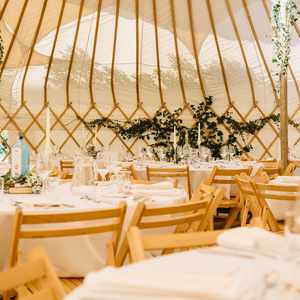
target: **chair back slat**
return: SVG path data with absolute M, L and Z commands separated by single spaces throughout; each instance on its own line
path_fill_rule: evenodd
M 179 217 L 175 217 L 171 219 L 167 220 L 153 221 L 143 221 L 139 223 L 139 228 L 144 229 L 156 228 L 163 227 L 173 226 L 183 224 L 188 224 L 198 220 L 203 216 L 206 211 L 207 210 L 203 209 L 199 211 L 198 211 L 187 216 L 183 215 Z
M 130 249 L 130 255 L 133 262 L 140 262 L 146 258 L 146 251 L 160 250 L 165 249 L 169 250 L 178 249 L 184 249 L 184 250 L 197 247 L 210 246 L 215 245 L 217 238 L 223 231 L 196 232 L 168 234 L 152 235 L 144 235 L 140 229 L 136 227 L 131 227 L 127 235 Z
M 261 183 L 252 181 L 252 184 L 255 190 L 257 199 L 260 207 L 260 215 L 263 222 L 267 225 L 269 230 L 276 232 L 281 230 L 280 225 L 279 225 L 270 208 L 267 200 L 291 201 L 295 201 L 299 199 L 299 185 L 282 185 Z
M 158 168 L 146 167 L 146 170 L 147 178 L 149 181 L 156 178 L 158 179 L 161 178 L 173 178 L 177 179 L 181 178 L 185 178 L 186 183 L 186 187 L 189 197 L 190 200 L 191 196 L 191 191 L 190 174 L 189 167 L 163 168 Z
M 0 291 L 3 291 L 10 290 L 21 285 L 25 284 L 25 283 L 33 281 L 43 277 L 45 274 L 45 267 L 43 262 L 41 258 L 39 260 L 32 262 L 26 262 L 22 264 L 15 268 L 12 268 L 2 273 L 0 273 Z M 26 274 L 26 278 L 20 275 L 22 274 Z
M 63 172 L 66 169 L 74 169 L 74 161 L 72 160 L 60 160 L 60 167 Z
M 89 211 L 83 212 L 65 213 L 49 214 L 51 213 L 43 214 L 27 214 L 23 215 L 22 222 L 24 224 L 34 224 L 57 223 L 66 223 L 84 221 L 90 221 L 100 219 L 105 219 L 109 218 L 120 217 L 122 210 L 118 209 L 104 209 L 106 210 Z M 125 204 L 122 204 L 122 207 L 125 207 Z
M 135 226 L 144 229 L 157 228 L 169 226 L 176 226 L 176 232 L 191 230 L 195 231 L 200 229 L 205 230 L 210 228 L 210 222 L 216 210 L 218 203 L 222 200 L 224 193 L 223 189 L 219 189 L 213 188 L 214 190 L 213 196 L 207 193 L 207 198 L 203 198 L 199 201 L 189 201 L 185 203 L 170 205 L 153 206 L 142 202 L 138 203 L 135 211 L 131 219 L 129 227 Z M 121 244 L 117 256 L 117 265 L 123 265 L 129 250 L 126 237 Z M 200 198 L 200 188 L 198 188 L 198 195 Z M 206 190 L 211 191 L 211 187 Z
M 74 236 L 83 235 L 88 235 L 102 233 L 115 231 L 120 230 L 121 224 L 117 223 L 115 224 L 104 225 L 98 226 L 86 226 L 82 228 L 60 229 L 60 228 L 40 230 L 25 230 L 21 232 L 20 231 L 19 237 L 23 239 L 41 238 L 60 237 Z
M 151 216 L 156 216 L 160 215 L 173 214 L 187 212 L 203 209 L 207 208 L 207 203 L 206 199 L 198 202 L 192 202 L 182 203 L 174 205 L 168 205 L 161 207 L 149 207 L 145 210 L 143 215 L 144 217 Z
M 9 293 L 12 289 L 17 291 L 21 288 L 25 288 L 27 291 L 27 286 L 31 286 L 32 283 L 37 283 L 29 295 L 18 295 L 17 299 L 36 300 L 62 300 L 65 295 L 64 289 L 53 268 L 44 250 L 40 248 L 37 248 L 30 251 L 27 261 L 8 270 L 0 273 L 0 291 L 3 295 L 3 299 L 9 299 Z
M 43 214 L 23 214 L 22 209 L 17 209 L 16 212 L 14 224 L 13 236 L 11 244 L 9 265 L 14 266 L 17 261 L 17 257 L 19 241 L 21 239 L 48 238 L 53 237 L 62 237 L 84 235 L 89 235 L 110 232 L 112 233 L 112 243 L 116 250 L 119 241 L 127 207 L 125 202 L 121 202 L 118 207 L 111 209 L 105 209 L 93 211 L 79 212 Z M 45 226 L 48 224 L 52 226 Z M 44 226 L 38 226 L 42 224 Z
M 244 168 L 235 168 L 231 169 L 225 168 L 221 168 L 217 166 L 215 166 L 212 171 L 208 179 L 207 183 L 210 184 L 217 184 L 234 185 L 236 184 L 235 177 L 235 176 L 239 175 L 243 173 L 249 175 L 250 175 L 252 171 L 252 167 Z
M 299 185 L 295 184 L 296 185 L 275 184 L 271 184 L 255 183 L 255 187 L 259 196 L 264 198 L 266 200 L 270 199 L 271 200 L 279 200 L 294 201 L 298 199 L 299 197 L 299 193 L 300 189 Z

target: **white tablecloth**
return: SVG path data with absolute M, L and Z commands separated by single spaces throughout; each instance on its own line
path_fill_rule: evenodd
M 293 201 L 277 200 L 267 200 L 267 202 L 274 216 L 277 220 L 284 220 L 287 212 L 292 210 L 295 204 Z M 277 178 L 271 181 L 272 184 L 281 185 L 300 185 L 300 176 L 278 176 Z
M 190 176 L 191 188 L 192 192 L 197 188 L 199 184 L 208 178 L 214 166 L 218 166 L 222 168 L 243 168 L 252 167 L 252 175 L 255 175 L 258 170 L 263 164 L 253 161 L 217 161 L 213 162 L 205 163 L 206 162 L 195 164 L 190 166 Z M 134 164 L 135 170 L 137 174 L 140 179 L 146 179 L 146 166 L 151 167 L 162 168 L 179 167 L 173 164 L 157 162 L 144 162 L 143 165 L 138 164 Z M 227 198 L 231 192 L 229 186 L 227 191 Z M 180 186 L 184 186 L 184 181 L 180 181 Z
M 48 213 L 55 212 L 69 212 L 90 210 L 115 207 L 119 201 L 127 201 L 128 207 L 124 224 L 124 231 L 127 230 L 128 223 L 137 204 L 138 199 L 134 197 L 123 198 L 125 197 L 112 192 L 108 195 L 103 192 L 96 197 L 94 193 L 94 189 L 87 188 L 85 194 L 81 190 L 81 195 L 75 195 L 71 193 L 70 184 L 63 184 L 53 189 L 46 195 L 5 195 L 1 197 L 0 206 L 0 269 L 3 269 L 8 260 L 9 246 L 12 230 L 13 217 L 17 205 L 21 206 L 24 212 L 44 212 Z M 29 240 L 23 240 L 20 246 L 21 252 L 26 253 L 28 249 L 38 245 L 45 248 L 51 260 L 60 276 L 82 276 L 92 271 L 101 269 L 105 264 L 106 256 L 105 246 L 107 241 L 111 238 L 111 233 L 105 234 L 98 234 L 87 236 L 60 238 L 56 238 Z M 186 198 L 186 193 L 182 190 L 178 189 L 155 191 L 149 189 L 148 201 L 159 204 L 175 203 L 184 201 Z M 90 200 L 83 194 L 92 195 Z M 145 195 L 147 191 L 143 190 L 143 195 Z M 39 206 L 44 204 L 44 208 Z
M 261 254 L 255 251 L 256 242 L 265 239 L 270 242 L 280 245 L 286 244 L 284 239 L 258 229 L 245 229 L 241 228 L 225 233 L 219 243 L 222 244 L 233 245 L 233 249 L 221 246 L 190 251 L 160 257 L 124 267 L 120 269 L 107 268 L 101 271 L 89 274 L 86 278 L 82 286 L 73 291 L 65 300 L 128 300 L 190 300 L 194 299 L 205 300 L 267 300 L 300 299 L 299 286 L 300 264 L 296 262 L 272 257 L 272 255 Z M 239 243 L 239 250 L 235 249 L 237 239 L 244 241 Z M 273 250 L 267 245 L 266 249 Z M 248 236 L 252 243 L 247 240 Z

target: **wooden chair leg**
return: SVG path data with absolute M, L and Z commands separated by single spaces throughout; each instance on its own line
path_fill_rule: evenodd
M 246 205 L 242 208 L 241 212 L 240 217 L 241 226 L 246 226 L 249 212 L 249 209 L 247 205 Z
M 224 229 L 228 229 L 231 228 L 234 223 L 237 219 L 238 215 L 240 211 L 240 209 L 238 208 L 232 208 L 230 211 L 227 221 L 225 225 Z

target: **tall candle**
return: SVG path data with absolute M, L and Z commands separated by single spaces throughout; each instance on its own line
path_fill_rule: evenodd
M 199 148 L 201 144 L 201 134 L 200 121 L 198 124 L 198 139 L 197 142 Z
M 51 150 L 50 151 L 51 145 L 51 125 L 50 114 L 50 110 L 48 106 L 47 105 L 46 112 L 46 116 L 45 133 L 45 147 L 44 151 L 45 153 L 45 157 L 48 161 Z
M 175 126 L 174 125 L 174 129 L 173 144 L 175 150 L 177 147 L 177 131 Z

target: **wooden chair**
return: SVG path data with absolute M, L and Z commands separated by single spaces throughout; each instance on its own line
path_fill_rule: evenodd
M 72 173 L 71 173 L 74 169 L 74 161 L 72 160 L 60 160 L 60 164 L 61 178 L 64 179 L 72 179 Z
M 130 255 L 133 263 L 139 262 L 145 260 L 146 256 L 145 251 L 149 251 L 165 249 L 186 249 L 198 247 L 211 246 L 216 244 L 217 238 L 223 231 L 194 232 L 184 233 L 166 234 L 154 235 L 143 235 L 141 230 L 136 227 L 131 227 L 127 235 L 130 251 Z
M 235 176 L 239 175 L 243 173 L 250 176 L 252 171 L 252 167 L 244 168 L 236 168 L 232 169 L 226 168 L 222 168 L 215 166 L 206 182 L 207 184 L 212 185 L 216 185 L 214 184 L 225 186 L 230 186 L 230 189 L 236 186 Z M 226 228 L 230 228 L 234 222 L 237 218 L 242 208 L 242 204 L 240 201 L 240 196 L 238 192 L 237 194 L 232 197 L 228 198 L 224 198 L 222 202 L 220 203 L 219 208 L 229 208 L 230 210 L 225 227 Z
M 285 176 L 293 176 L 295 171 L 297 167 L 295 163 L 291 162 L 290 162 L 287 167 L 284 171 L 282 175 Z
M 191 189 L 190 176 L 189 167 L 173 168 L 153 168 L 147 167 L 146 170 L 147 179 L 149 180 L 167 178 L 171 178 L 176 179 L 185 178 L 186 182 L 186 188 L 189 198 L 191 198 Z
M 9 266 L 12 267 L 17 263 L 19 241 L 22 239 L 27 239 L 76 236 L 96 234 L 112 232 L 112 238 L 107 247 L 107 265 L 115 265 L 115 256 L 119 241 L 126 211 L 126 203 L 120 203 L 118 208 L 114 208 L 82 212 L 68 213 L 24 214 L 21 209 L 17 209 L 14 221 L 13 235 L 10 249 Z M 93 224 L 87 223 L 93 221 L 98 222 Z M 46 224 L 51 224 L 52 226 L 47 228 Z M 102 219 L 105 223 L 104 224 L 100 222 Z M 69 285 L 74 288 L 74 284 Z M 67 280 L 63 280 L 64 284 Z M 75 222 L 80 222 L 80 226 L 79 224 Z
M 4 298 L 8 299 L 8 293 L 13 290 L 17 292 L 18 296 L 17 299 L 22 300 L 22 299 L 31 300 L 62 300 L 65 295 L 64 289 L 55 272 L 44 250 L 40 248 L 31 250 L 28 256 L 28 261 L 18 265 L 6 271 L 0 273 L 0 292 L 4 294 Z
M 255 191 L 253 184 L 253 182 L 268 183 L 269 179 L 268 175 L 265 173 L 260 176 L 256 175 L 257 176 L 251 177 L 243 173 L 235 177 L 238 186 L 240 191 L 241 212 L 240 221 L 241 219 L 241 226 L 246 226 L 248 219 L 249 214 L 251 211 L 252 218 L 261 218 L 261 205 Z
M 273 184 L 268 184 L 264 183 L 252 182 L 254 187 L 261 210 L 261 217 L 264 223 L 270 230 L 275 232 L 282 231 L 282 226 L 278 223 L 271 210 L 267 202 L 269 200 L 293 201 L 299 200 L 299 193 L 300 189 L 298 185 L 291 185 L 279 184 L 281 185 Z
M 280 162 L 274 159 L 275 160 L 261 160 L 258 162 L 262 164 L 262 167 L 257 171 L 257 175 L 260 175 L 261 172 L 265 172 L 271 179 L 276 177 L 281 174 L 281 169 Z
M 133 226 L 143 229 L 155 229 L 167 227 L 176 226 L 175 232 L 181 232 L 190 230 L 195 231 L 204 231 L 212 228 L 211 225 L 211 221 L 218 205 L 224 195 L 224 189 L 216 189 L 212 197 L 208 197 L 199 201 L 191 201 L 184 203 L 169 205 L 155 205 L 146 204 L 143 202 L 139 202 L 129 224 L 129 228 Z M 117 265 L 120 266 L 124 263 L 128 253 L 128 243 L 126 238 L 124 238 L 117 254 Z

